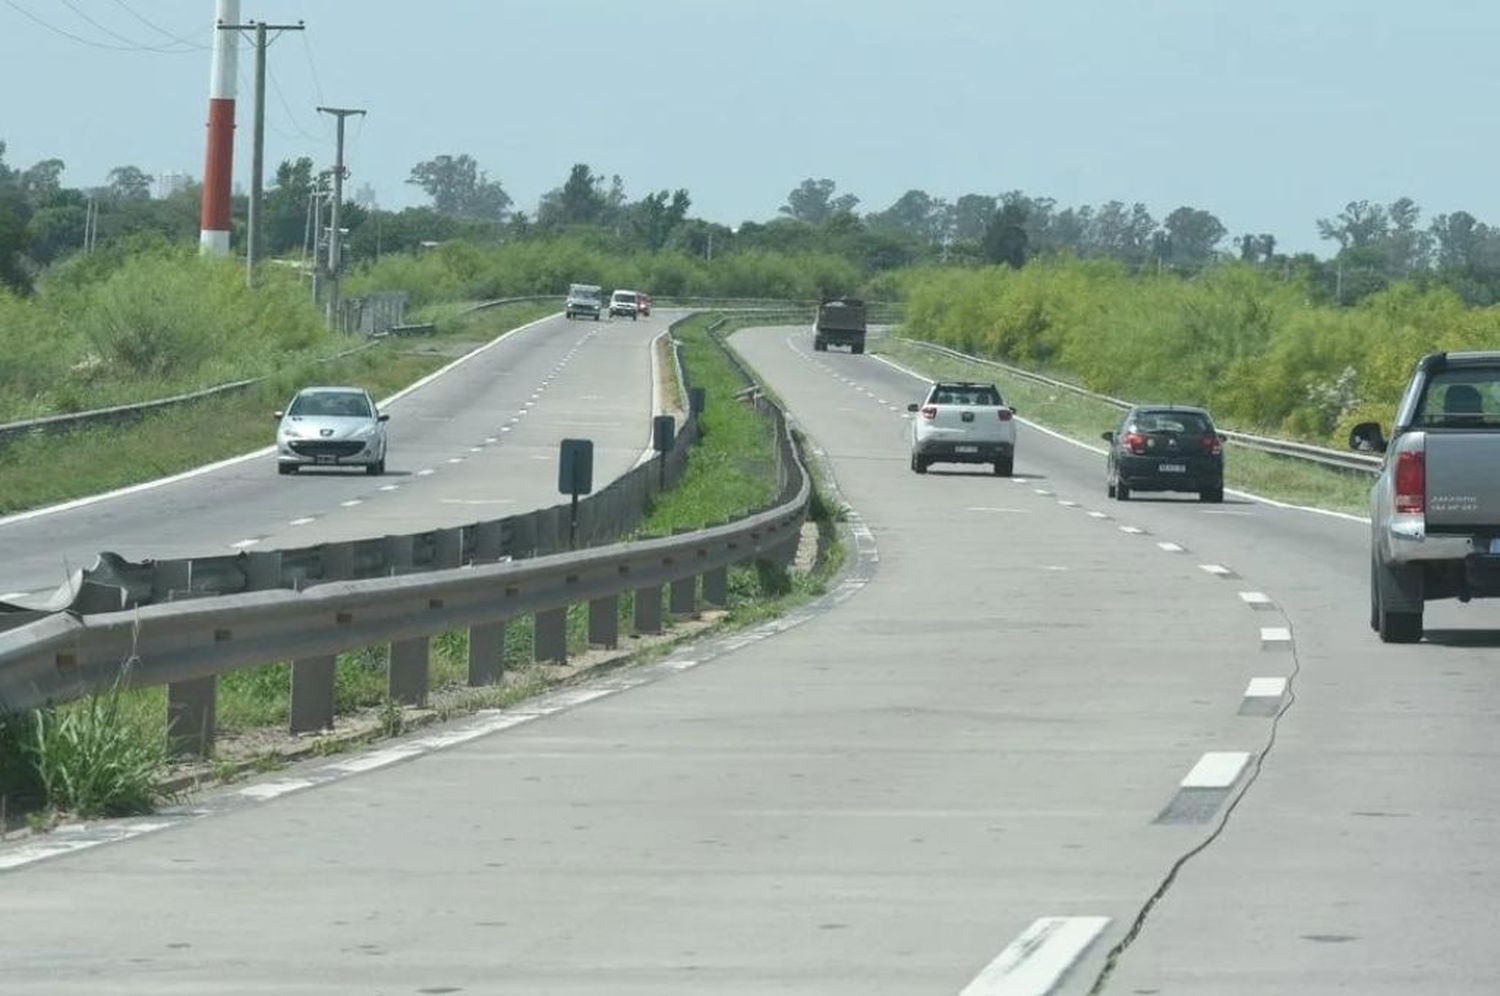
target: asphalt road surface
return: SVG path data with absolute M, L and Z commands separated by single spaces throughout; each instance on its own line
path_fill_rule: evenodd
M 1016 479 L 940 465 L 923 477 L 909 472 L 904 408 L 922 385 L 869 355 L 812 354 L 806 330 L 743 331 L 734 340 L 830 460 L 862 536 L 858 590 L 832 607 L 752 635 L 683 650 L 670 661 L 392 748 L 294 769 L 152 819 L 55 833 L 47 843 L 0 849 L 0 975 L 15 992 L 580 993 L 1086 993 L 1127 939 L 1104 991 L 1124 993 L 1493 993 L 1500 983 L 1494 864 L 1495 654 L 1500 617 L 1491 605 L 1434 608 L 1429 643 L 1382 647 L 1366 626 L 1366 525 L 1242 500 L 1215 507 L 1172 498 L 1115 503 L 1104 498 L 1102 457 L 1028 428 L 1020 432 Z
M 581 435 L 595 440 L 595 480 L 607 482 L 632 467 L 648 443 L 653 402 L 650 342 L 673 317 L 660 313 L 648 319 L 587 322 L 547 318 L 510 335 L 385 408 L 391 415 L 386 475 L 371 478 L 358 469 L 306 470 L 290 478 L 277 475 L 274 454 L 237 461 L 166 484 L 42 515 L 20 515 L 0 520 L 0 595 L 55 589 L 74 570 L 88 565 L 105 549 L 131 559 L 223 554 L 240 549 L 269 549 L 463 524 L 555 504 L 557 443 L 566 436 Z M 274 423 L 267 411 L 266 444 L 274 439 Z

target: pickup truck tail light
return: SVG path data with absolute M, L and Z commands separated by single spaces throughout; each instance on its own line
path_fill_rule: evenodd
M 931 421 L 935 419 L 937 414 L 937 407 L 934 405 L 926 405 L 921 408 L 920 413 L 921 417 L 926 420 Z
M 1013 412 L 1007 408 L 1001 407 L 997 412 L 999 420 L 1003 422 L 1008 422 L 1012 420 L 1013 416 Z
M 1425 450 L 1407 450 L 1397 454 L 1395 473 L 1395 511 L 1399 514 L 1425 514 Z
M 1147 441 L 1143 434 L 1135 432 L 1130 432 L 1125 434 L 1122 441 L 1130 453 L 1140 455 L 1145 453 Z
M 1203 437 L 1202 446 L 1205 452 L 1213 457 L 1222 454 L 1222 442 L 1220 437 L 1215 433 L 1208 433 Z

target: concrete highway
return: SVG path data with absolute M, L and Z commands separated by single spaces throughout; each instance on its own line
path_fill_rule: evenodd
M 1496 606 L 1431 606 L 1428 643 L 1382 647 L 1367 627 L 1367 525 L 1241 499 L 1213 507 L 1173 498 L 1115 503 L 1104 498 L 1102 457 L 1028 427 L 1021 429 L 1015 479 L 940 465 L 923 477 L 907 469 L 905 408 L 923 384 L 871 356 L 812 352 L 805 328 L 742 331 L 734 341 L 829 459 L 863 542 L 851 585 L 790 623 L 679 650 L 669 661 L 413 740 L 409 748 L 312 763 L 148 819 L 54 834 L 48 843 L 0 849 L 0 977 L 18 993 L 222 993 L 924 993 L 978 996 L 1088 992 L 1119 950 L 1102 991 L 1125 993 L 1493 993 L 1500 985 L 1493 834 L 1500 801 L 1485 777 L 1495 764 Z
M 648 443 L 653 393 L 650 342 L 675 316 L 660 314 L 637 321 L 570 322 L 560 317 L 546 318 L 509 335 L 383 409 L 390 412 L 387 474 L 373 478 L 356 469 L 306 470 L 292 477 L 277 476 L 273 454 L 238 460 L 164 484 L 69 506 L 47 514 L 25 513 L 0 520 L 0 595 L 55 589 L 71 571 L 88 565 L 104 549 L 132 559 L 220 554 L 242 549 L 269 549 L 460 524 L 555 504 L 557 440 L 579 434 L 595 439 L 596 480 L 609 481 L 631 467 Z M 273 441 L 275 424 L 268 410 L 265 422 L 267 446 Z

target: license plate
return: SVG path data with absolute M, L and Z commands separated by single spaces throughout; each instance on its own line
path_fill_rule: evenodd
M 961 445 L 955 447 L 955 452 L 963 454 L 978 453 L 978 446 L 969 446 Z
M 1186 473 L 1186 466 L 1181 464 L 1161 464 L 1158 468 L 1160 472 L 1167 473 Z
M 317 455 L 315 458 L 315 463 L 319 465 L 334 465 L 336 462 L 336 458 L 331 455 Z

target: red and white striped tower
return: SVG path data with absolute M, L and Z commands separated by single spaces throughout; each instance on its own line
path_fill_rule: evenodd
M 207 133 L 207 145 L 202 194 L 200 237 L 200 252 L 224 256 L 230 252 L 232 178 L 238 41 L 238 31 L 220 30 L 219 24 L 239 25 L 240 0 L 216 0 L 216 13 Z

